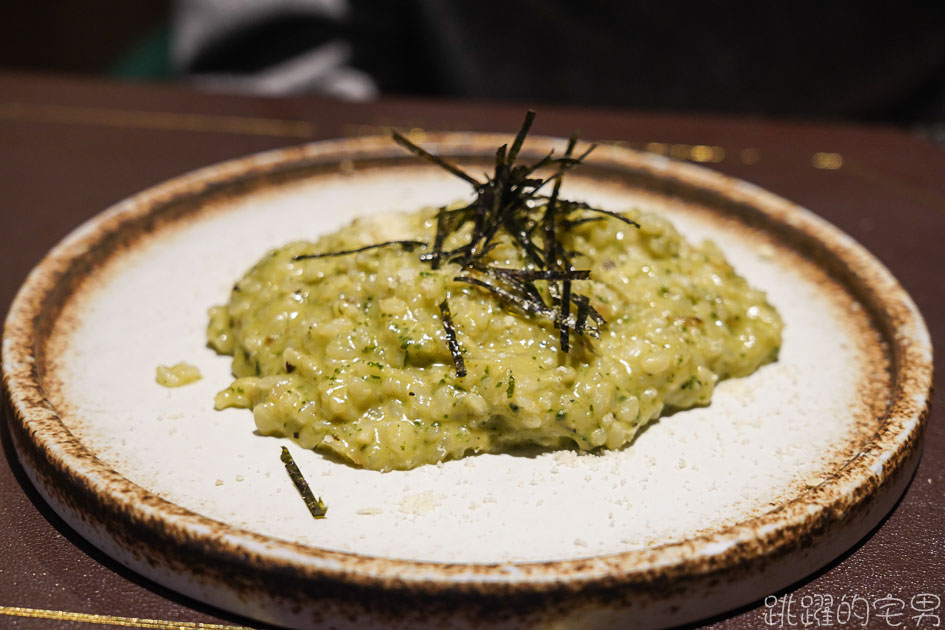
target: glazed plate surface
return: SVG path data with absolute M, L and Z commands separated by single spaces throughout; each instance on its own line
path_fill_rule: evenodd
M 229 360 L 206 347 L 207 308 L 225 301 L 235 280 L 269 250 L 292 240 L 317 238 L 363 215 L 441 205 L 470 195 L 469 185 L 404 153 L 385 138 L 322 143 L 238 160 L 183 176 L 121 203 L 76 230 L 32 272 L 11 310 L 4 333 L 3 368 L 15 447 L 31 479 L 54 508 L 83 535 L 124 564 L 176 590 L 245 615 L 287 625 L 346 624 L 442 625 L 571 623 L 576 626 L 670 625 L 704 617 L 754 600 L 809 574 L 850 547 L 886 514 L 905 488 L 918 459 L 931 379 L 931 346 L 920 314 L 888 272 L 849 238 L 802 209 L 750 185 L 692 166 L 611 147 L 600 148 L 565 180 L 564 194 L 615 211 L 636 207 L 664 214 L 690 240 L 712 239 L 749 283 L 764 290 L 786 323 L 780 357 L 751 376 L 720 382 L 710 406 L 673 413 L 650 425 L 627 449 L 598 453 L 566 451 L 484 455 L 389 474 L 359 469 L 280 439 L 258 435 L 249 410 L 214 411 L 213 394 L 230 383 Z M 456 134 L 428 137 L 425 146 L 454 158 L 479 175 L 504 137 Z M 328 518 L 313 521 L 287 476 L 278 455 L 286 444 L 314 490 L 329 506 Z M 168 390 L 155 383 L 155 368 L 183 361 L 198 366 L 204 378 L 192 385 Z M 537 138 L 525 143 L 528 157 L 564 147 L 559 140 Z

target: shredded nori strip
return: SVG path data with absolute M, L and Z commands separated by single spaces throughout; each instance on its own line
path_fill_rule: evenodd
M 590 270 L 581 270 L 577 269 L 563 270 L 549 270 L 519 269 L 487 266 L 483 265 L 470 265 L 470 267 L 492 274 L 503 277 L 525 281 L 546 280 L 583 280 L 588 278 L 590 274 Z
M 514 163 L 536 116 L 536 112 L 533 110 L 527 110 L 525 118 L 508 154 L 508 164 L 510 165 Z
M 577 321 L 575 327 L 575 333 L 579 335 L 584 334 L 589 308 L 589 299 L 585 296 L 581 295 L 577 295 L 573 298 L 578 307 Z
M 611 211 L 594 207 L 591 206 L 583 202 L 566 202 L 573 210 L 583 210 L 600 213 L 617 219 L 622 221 L 630 226 L 639 228 L 641 226 L 636 222 L 618 213 Z
M 486 282 L 477 278 L 466 276 L 458 276 L 453 278 L 453 281 L 467 283 L 481 287 L 492 293 L 501 299 L 508 301 L 513 305 L 528 313 L 545 314 L 549 312 L 544 303 L 524 296 L 518 295 L 506 289 Z
M 391 246 L 400 246 L 406 251 L 410 252 L 417 247 L 426 247 L 427 243 L 422 241 L 408 240 L 394 240 L 370 245 L 354 249 L 329 252 L 310 254 L 306 254 L 294 256 L 292 260 L 296 261 L 319 258 L 349 255 L 367 251 L 373 249 Z
M 475 179 L 457 167 L 449 163 L 435 155 L 428 152 L 394 130 L 392 136 L 395 142 L 415 154 L 431 161 L 478 188 L 481 184 Z
M 563 295 L 560 302 L 560 309 L 558 315 L 559 319 L 560 343 L 560 348 L 563 353 L 568 353 L 570 349 L 570 330 L 567 322 L 570 316 L 570 306 L 572 297 L 571 292 L 571 280 L 563 280 Z
M 284 464 L 288 474 L 304 501 L 309 511 L 315 519 L 320 519 L 325 517 L 327 513 L 327 507 L 321 498 L 316 498 L 302 474 L 288 449 L 283 446 L 282 448 L 281 459 Z
M 457 377 L 464 377 L 467 372 L 456 335 L 449 307 L 448 300 L 444 299 L 439 305 L 443 327 L 445 332 L 448 347 L 452 356 L 454 367 Z

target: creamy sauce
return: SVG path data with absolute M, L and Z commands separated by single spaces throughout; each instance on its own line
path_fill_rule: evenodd
M 555 322 L 515 311 L 482 289 L 452 280 L 462 271 L 451 263 L 434 270 L 414 252 L 391 246 L 342 256 L 293 260 L 296 256 L 353 249 L 392 239 L 429 240 L 435 224 L 435 209 L 360 220 L 313 243 L 297 242 L 269 252 L 234 287 L 228 303 L 211 309 L 208 340 L 219 353 L 232 355 L 235 382 L 216 396 L 216 407 L 251 407 L 260 434 L 291 437 L 304 447 L 329 451 L 356 465 L 378 470 L 407 469 L 479 452 L 494 452 L 525 445 L 585 450 L 625 447 L 642 427 L 666 409 L 708 404 L 718 378 L 744 376 L 776 357 L 781 341 L 782 320 L 763 294 L 738 276 L 713 244 L 689 245 L 665 219 L 633 210 L 624 214 L 641 225 L 638 229 L 611 218 L 574 226 L 564 238 L 576 267 L 591 270 L 590 278 L 573 283 L 606 320 L 598 338 L 574 335 L 569 353 L 561 353 Z M 437 305 L 447 297 L 467 374 L 457 377 Z M 505 238 L 487 256 L 488 262 L 516 268 L 525 267 L 517 247 Z

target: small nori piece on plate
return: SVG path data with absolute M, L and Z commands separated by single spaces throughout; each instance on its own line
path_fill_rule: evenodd
M 284 464 L 288 474 L 304 501 L 309 511 L 315 519 L 325 518 L 327 511 L 327 506 L 321 498 L 316 498 L 293 458 L 287 447 L 282 447 L 281 459 Z

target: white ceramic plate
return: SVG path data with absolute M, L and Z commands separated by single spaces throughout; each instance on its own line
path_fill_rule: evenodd
M 316 237 L 365 214 L 440 205 L 470 194 L 467 184 L 406 154 L 385 138 L 322 143 L 233 161 L 178 178 L 121 203 L 74 231 L 32 272 L 11 309 L 4 336 L 3 366 L 15 446 L 30 477 L 50 504 L 79 532 L 118 560 L 173 589 L 251 617 L 303 627 L 319 621 L 355 628 L 366 622 L 425 625 L 573 623 L 581 628 L 674 625 L 752 601 L 807 575 L 847 549 L 883 516 L 902 493 L 917 462 L 931 379 L 931 346 L 922 319 L 904 291 L 880 264 L 847 237 L 809 213 L 753 186 L 696 167 L 615 148 L 602 147 L 566 180 L 564 193 L 616 211 L 635 206 L 663 213 L 690 239 L 712 238 L 749 283 L 765 290 L 786 321 L 781 358 L 746 378 L 721 382 L 710 406 L 672 414 L 647 428 L 630 448 L 599 454 L 484 455 L 389 474 L 356 469 L 282 440 L 256 435 L 250 411 L 213 411 L 213 394 L 230 383 L 229 360 L 205 347 L 206 310 L 226 300 L 231 286 L 265 251 L 291 240 Z M 502 137 L 458 134 L 431 137 L 425 146 L 483 170 Z M 278 453 L 287 444 L 313 488 L 329 505 L 329 518 L 313 521 L 285 473 Z M 204 378 L 191 386 L 168 390 L 154 383 L 155 366 L 182 361 L 198 365 Z M 525 156 L 539 156 L 561 141 L 538 138 L 527 141 Z

